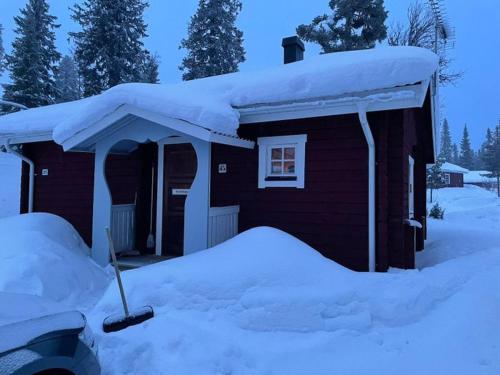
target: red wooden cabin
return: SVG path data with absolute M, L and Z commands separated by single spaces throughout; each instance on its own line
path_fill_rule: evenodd
M 223 91 L 229 82 L 237 87 L 242 97 L 232 100 L 231 107 L 237 114 L 237 129 L 231 133 L 156 111 L 138 101 L 118 103 L 105 115 L 83 121 L 84 126 L 63 140 L 57 126 L 68 120 L 62 118 L 69 112 L 82 113 L 80 101 L 25 111 L 0 118 L 0 144 L 33 163 L 34 183 L 29 187 L 30 166 L 24 162 L 22 180 L 22 211 L 48 212 L 60 215 L 72 223 L 92 249 L 97 262 L 108 262 L 103 227 L 110 226 L 119 248 L 157 256 L 179 256 L 207 248 L 252 227 L 271 226 L 286 231 L 307 243 L 329 258 L 352 269 L 386 271 L 389 267 L 410 268 L 415 267 L 415 252 L 424 249 L 426 202 L 426 164 L 434 162 L 436 109 L 434 84 L 435 56 L 428 51 L 392 48 L 387 52 L 360 51 L 334 54 L 281 66 L 272 74 L 264 72 L 253 86 L 238 86 L 240 73 L 172 86 L 169 92 L 210 84 Z M 300 56 L 304 46 L 295 38 L 284 42 L 286 58 Z M 392 65 L 399 67 L 397 79 L 389 75 L 362 86 L 372 75 L 382 74 Z M 315 73 L 326 59 L 332 60 L 333 73 L 316 78 Z M 280 91 L 282 87 L 292 87 L 273 102 L 273 90 Z M 155 235 L 155 248 L 146 247 L 149 232 Z M 320 86 L 323 80 L 332 79 L 332 95 L 327 95 L 328 85 Z M 263 83 L 286 76 L 273 87 Z M 258 93 L 258 84 L 271 93 Z M 95 106 L 103 105 L 96 96 Z

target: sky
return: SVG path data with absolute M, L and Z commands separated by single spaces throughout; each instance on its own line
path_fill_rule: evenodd
M 468 126 L 473 146 L 477 148 L 483 142 L 486 128 L 495 126 L 500 120 L 500 51 L 498 39 L 498 26 L 500 22 L 500 8 L 498 0 L 443 0 L 450 23 L 454 28 L 456 36 L 453 47 L 450 52 L 454 60 L 453 69 L 464 73 L 463 78 L 454 86 L 445 87 L 440 90 L 441 106 L 441 117 L 448 119 L 454 141 L 459 142 L 463 131 L 464 123 Z M 296 25 L 310 22 L 316 15 L 328 13 L 328 0 L 243 0 L 243 10 L 238 19 L 238 25 L 244 34 L 247 61 L 240 66 L 240 70 L 250 72 L 282 63 L 281 38 L 295 34 Z M 188 23 L 197 6 L 198 0 L 149 0 L 150 5 L 145 14 L 149 36 L 144 43 L 150 51 L 158 53 L 161 59 L 160 79 L 163 84 L 181 81 L 180 64 L 185 52 L 179 49 L 180 42 L 186 35 Z M 71 20 L 69 8 L 78 0 L 48 0 L 53 15 L 57 16 L 61 26 L 57 31 L 57 47 L 63 54 L 71 52 L 71 44 L 68 40 L 68 32 L 78 30 L 78 26 Z M 8 53 L 15 36 L 13 32 L 14 24 L 13 18 L 25 4 L 26 0 L 0 0 L 0 22 L 4 27 L 4 47 Z M 385 0 L 385 6 L 389 13 L 387 25 L 405 20 L 407 7 L 412 0 Z M 320 50 L 315 44 L 306 44 L 306 56 L 318 54 Z M 8 82 L 8 77 L 5 73 L 0 79 L 0 83 Z

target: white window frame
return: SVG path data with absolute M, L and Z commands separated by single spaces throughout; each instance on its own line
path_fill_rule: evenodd
M 445 185 L 450 185 L 451 183 L 451 174 L 449 173 L 444 173 L 444 181 Z
M 298 135 L 281 136 L 269 137 L 261 137 L 256 140 L 259 147 L 258 174 L 258 188 L 260 189 L 276 187 L 290 187 L 303 189 L 305 184 L 305 145 L 307 141 L 307 134 L 302 134 Z M 269 180 L 268 177 L 280 177 L 278 176 L 273 176 L 269 173 L 271 160 L 271 148 L 275 147 L 295 147 L 295 171 L 294 175 L 283 175 L 284 179 L 282 180 Z M 290 177 L 297 177 L 293 180 L 286 179 Z

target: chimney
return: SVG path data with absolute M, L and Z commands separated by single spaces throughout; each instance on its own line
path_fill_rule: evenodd
M 284 49 L 284 63 L 286 64 L 296 62 L 302 60 L 304 54 L 305 48 L 303 43 L 298 36 L 293 36 L 291 37 L 283 38 L 282 42 L 282 46 Z

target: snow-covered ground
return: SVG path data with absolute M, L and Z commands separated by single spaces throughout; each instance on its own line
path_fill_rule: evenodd
M 6 153 L 0 152 L 0 218 L 17 214 L 19 213 L 20 180 L 21 176 L 21 164 L 18 158 Z
M 63 223 L 57 224 L 62 237 L 47 239 L 56 242 L 58 257 L 64 246 L 71 247 L 63 260 L 68 269 L 30 265 L 36 273 L 61 275 L 61 284 L 68 282 L 74 292 L 67 301 L 77 307 L 82 305 L 97 336 L 100 356 L 105 374 L 399 374 L 496 374 L 500 373 L 500 235 L 500 200 L 491 193 L 476 187 L 461 189 L 441 189 L 436 197 L 446 210 L 444 221 L 429 220 L 429 238 L 426 251 L 418 255 L 419 270 L 374 274 L 352 272 L 325 258 L 305 244 L 282 232 L 269 228 L 256 228 L 214 248 L 193 255 L 127 272 L 122 275 L 131 307 L 154 306 L 155 318 L 117 333 L 105 334 L 100 330 L 103 317 L 121 311 L 117 284 L 112 281 L 106 289 L 106 272 L 95 270 L 95 264 L 84 257 L 86 251 Z M 91 277 L 95 287 L 89 288 L 85 281 L 74 283 L 76 268 L 96 272 Z M 66 301 L 57 291 L 44 296 L 57 306 Z M 24 308 L 39 305 L 38 297 L 30 297 Z M 36 251 L 41 260 L 50 250 L 41 248 Z M 29 288 L 16 284 L 16 291 L 30 293 Z M 44 295 L 39 284 L 33 294 Z M 7 229 L 22 227 L 11 221 Z M 42 284 L 51 280 L 37 277 Z M 0 232 L 6 222 L 0 220 Z M 19 284 L 25 283 L 25 278 L 19 278 Z M 10 304 L 16 302 L 10 294 Z M 9 258 L 17 255 L 7 252 Z

